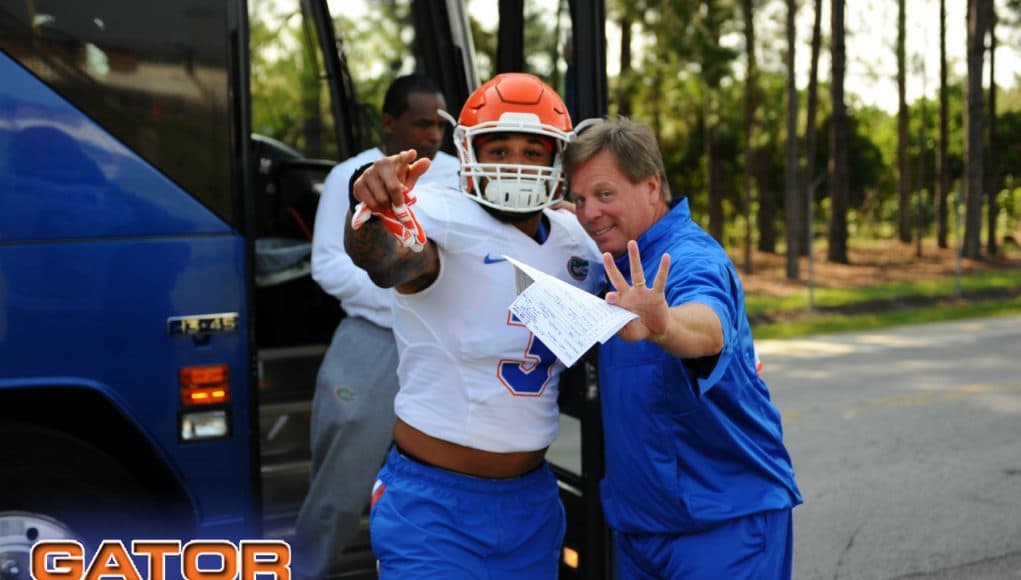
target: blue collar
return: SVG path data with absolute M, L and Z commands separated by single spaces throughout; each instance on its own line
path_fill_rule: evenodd
M 534 238 L 540 245 L 545 243 L 548 237 L 548 233 L 543 217 L 545 216 L 540 216 L 540 218 L 537 231 Z
M 670 209 L 667 213 L 643 233 L 637 240 L 640 251 L 644 253 L 646 249 L 655 246 L 657 242 L 676 230 L 682 224 L 692 220 L 688 200 L 685 196 L 678 199 L 672 200 L 669 205 Z M 630 272 L 630 266 L 627 252 L 614 260 L 621 272 Z M 650 256 L 643 256 L 647 262 Z

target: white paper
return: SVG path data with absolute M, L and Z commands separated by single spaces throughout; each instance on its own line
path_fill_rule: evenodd
M 571 366 L 597 342 L 603 343 L 608 340 L 628 322 L 639 316 L 615 305 L 609 305 L 602 299 L 577 288 L 555 277 L 542 272 L 508 256 L 504 256 L 512 263 L 519 272 L 533 281 L 530 285 L 518 284 L 519 296 L 510 304 L 510 311 L 566 365 Z

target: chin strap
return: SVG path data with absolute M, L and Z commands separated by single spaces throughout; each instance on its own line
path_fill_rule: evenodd
M 410 206 L 414 204 L 418 199 L 406 188 L 403 192 L 405 203 L 402 205 L 375 211 L 370 210 L 363 202 L 356 205 L 352 218 L 352 229 L 357 230 L 374 216 L 379 217 L 386 229 L 391 233 L 401 246 L 409 248 L 415 252 L 421 252 L 424 248 L 427 240 L 425 232 Z

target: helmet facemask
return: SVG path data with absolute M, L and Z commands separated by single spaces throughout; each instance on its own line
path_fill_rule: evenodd
M 561 200 L 563 179 L 561 159 L 569 138 L 568 134 L 540 122 L 538 116 L 533 114 L 508 112 L 503 114 L 499 121 L 482 123 L 471 127 L 456 124 L 449 114 L 443 113 L 454 125 L 453 138 L 461 164 L 461 187 L 479 203 L 498 210 L 519 213 L 531 213 L 550 206 Z M 553 145 L 553 160 L 551 166 L 501 163 L 480 163 L 478 158 L 475 145 L 477 137 L 499 133 L 534 134 L 548 139 Z

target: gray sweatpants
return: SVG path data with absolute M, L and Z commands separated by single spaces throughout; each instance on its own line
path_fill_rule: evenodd
M 292 569 L 295 578 L 320 580 L 327 577 L 338 558 L 358 533 L 360 517 L 368 504 L 375 479 L 391 444 L 394 424 L 394 399 L 398 389 L 396 344 L 391 330 L 380 327 L 360 318 L 345 318 L 338 326 L 318 372 L 311 417 L 311 467 L 310 488 L 297 518 Z

